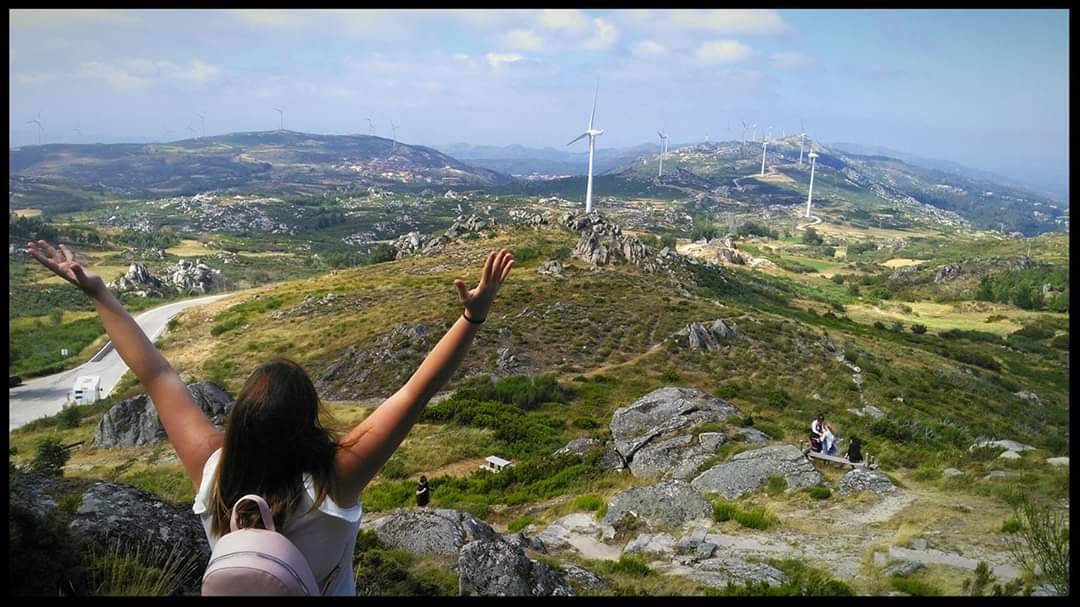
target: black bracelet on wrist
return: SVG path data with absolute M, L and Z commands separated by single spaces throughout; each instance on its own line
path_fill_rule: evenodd
M 463 311 L 462 316 L 462 317 L 466 319 L 469 323 L 477 325 L 481 324 L 485 322 L 486 318 L 482 320 L 475 320 L 471 318 Z

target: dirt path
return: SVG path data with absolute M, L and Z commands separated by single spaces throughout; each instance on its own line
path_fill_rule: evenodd
M 592 370 L 583 374 L 586 377 L 591 377 L 619 367 L 635 364 L 646 357 L 658 351 L 664 344 L 666 340 L 653 345 L 646 351 L 622 362 L 605 365 Z

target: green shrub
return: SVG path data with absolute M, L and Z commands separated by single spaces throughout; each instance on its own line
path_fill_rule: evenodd
M 774 475 L 767 478 L 766 493 L 771 496 L 775 496 L 784 492 L 787 488 L 788 484 L 784 476 Z
M 767 563 L 786 573 L 788 580 L 775 587 L 766 582 L 754 582 L 741 586 L 729 582 L 727 586 L 721 589 L 709 587 L 705 591 L 705 596 L 737 596 L 741 597 L 782 596 L 855 596 L 854 591 L 845 583 L 832 577 L 824 571 L 812 568 L 795 559 L 776 560 L 771 558 Z
M 595 511 L 600 509 L 605 504 L 605 500 L 601 496 L 589 494 L 587 495 L 578 496 L 573 503 L 575 510 L 586 511 Z
M 1010 553 L 1014 562 L 1021 564 L 1022 568 L 1032 572 L 1041 572 L 1039 578 L 1062 596 L 1068 596 L 1070 583 L 1069 571 L 1070 567 L 1069 515 L 1046 504 L 1038 503 L 1021 493 L 1019 498 L 1014 503 L 1014 517 L 1019 523 L 1019 530 L 1011 535 L 1009 545 Z
M 680 376 L 677 372 L 671 369 L 668 369 L 663 372 L 661 376 L 661 380 L 666 383 L 670 383 L 677 382 Z
M 449 574 L 443 575 L 433 572 L 423 575 L 416 571 L 419 558 L 403 550 L 389 549 L 381 543 L 373 531 L 363 530 L 358 535 L 354 557 L 357 596 L 441 596 L 456 594 L 456 580 L 451 580 Z
M 805 489 L 812 499 L 822 500 L 827 499 L 832 496 L 830 488 L 822 486 L 812 486 Z
M 876 321 L 873 323 L 873 327 L 877 330 L 886 330 L 886 325 L 880 321 Z
M 406 478 L 409 476 L 409 471 L 401 460 L 401 459 L 393 455 L 383 466 L 380 473 L 384 478 L 398 480 Z
M 739 510 L 738 506 L 735 503 L 722 500 L 716 500 L 713 505 L 714 520 L 721 522 L 727 521 L 733 519 L 735 515 Z
M 38 444 L 36 455 L 31 464 L 31 470 L 48 476 L 62 476 L 64 466 L 71 455 L 59 438 L 50 437 L 41 440 Z
M 777 518 L 764 507 L 757 507 L 748 511 L 740 510 L 735 514 L 734 518 L 741 526 L 758 530 L 763 530 L 771 528 L 778 522 Z
M 1030 325 L 1025 325 L 1020 329 L 1010 334 L 1013 335 L 1018 335 L 1035 340 L 1041 340 L 1053 337 L 1054 333 L 1053 329 L 1035 324 L 1028 324 Z
M 14 502 L 9 502 L 9 596 L 55 596 L 59 594 L 77 594 L 83 587 L 83 574 L 75 544 L 69 534 L 67 521 L 55 515 L 41 515 Z
M 601 427 L 601 424 L 594 419 L 587 417 L 579 416 L 572 419 L 571 425 L 576 428 L 583 429 L 593 429 Z
M 1065 333 L 1056 336 L 1050 341 L 1050 346 L 1060 350 L 1069 351 L 1069 333 Z
M 1014 516 L 1004 520 L 1002 526 L 1002 532 L 1012 534 L 1021 531 L 1022 526 L 1018 518 Z
M 910 331 L 914 334 L 921 335 L 927 333 L 927 327 L 920 323 L 915 323 L 910 326 Z
M 74 428 L 78 426 L 81 418 L 81 413 L 77 405 L 69 405 L 64 407 L 57 416 L 57 420 L 59 428 Z
M 514 260 L 518 263 L 522 265 L 540 258 L 541 253 L 537 248 L 531 247 L 522 247 L 513 251 Z
M 652 574 L 652 571 L 641 557 L 622 555 L 618 561 L 609 561 L 605 562 L 607 572 L 627 575 L 635 577 L 646 577 Z
M 529 515 L 525 515 L 514 519 L 508 524 L 508 531 L 515 533 L 523 529 L 536 521 L 534 517 Z
M 245 321 L 245 319 L 241 317 L 235 317 L 223 321 L 216 324 L 211 327 L 211 336 L 217 336 L 226 332 L 231 331 L 243 325 Z
M 901 592 L 914 596 L 940 596 L 943 592 L 936 587 L 928 583 L 912 578 L 902 577 L 893 575 L 890 579 L 890 583 L 893 588 Z
M 920 481 L 930 481 L 939 479 L 942 475 L 942 471 L 935 466 L 931 465 L 923 465 L 913 471 L 910 475 L 912 479 Z

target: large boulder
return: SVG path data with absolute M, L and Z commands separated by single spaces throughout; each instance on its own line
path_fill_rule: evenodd
M 613 525 L 627 516 L 643 519 L 648 525 L 655 527 L 678 527 L 699 519 L 709 519 L 712 514 L 712 506 L 685 481 L 664 481 L 651 485 L 635 487 L 614 495 L 602 523 Z
M 1009 451 L 1018 452 L 1022 452 L 1036 449 L 1033 446 L 1011 440 L 997 440 L 981 437 L 974 442 L 969 448 L 969 452 L 979 448 L 997 448 Z
M 478 595 L 483 596 L 574 596 L 573 592 L 564 577 L 543 563 L 528 558 L 521 549 L 499 539 L 471 541 L 460 550 L 457 562 L 459 577 L 459 591 L 462 596 Z
M 562 226 L 581 234 L 573 252 L 573 256 L 589 263 L 594 267 L 616 263 L 639 265 L 645 261 L 648 253 L 647 247 L 636 237 L 623 234 L 621 228 L 596 211 L 580 215 L 569 213 L 561 219 Z
M 450 509 L 410 509 L 408 510 L 396 510 L 388 515 L 365 522 L 362 526 L 374 530 L 381 542 L 393 548 L 401 549 L 414 554 L 427 554 L 457 557 L 463 546 L 473 541 L 498 539 L 498 535 L 488 524 L 466 513 Z
M 721 351 L 723 343 L 737 336 L 734 324 L 730 326 L 720 319 L 716 319 L 710 323 L 704 322 L 693 322 L 687 325 L 682 332 L 687 335 L 690 349 L 704 351 Z
M 108 285 L 112 289 L 121 292 L 137 292 L 142 295 L 160 296 L 163 284 L 161 280 L 151 274 L 144 264 L 138 263 L 131 263 L 127 272 Z
M 152 400 L 147 395 L 143 394 L 114 405 L 99 421 L 92 444 L 96 447 L 103 448 L 134 447 L 156 445 L 167 440 L 167 436 Z M 223 388 L 212 383 L 194 383 L 187 386 L 194 400 L 215 426 L 221 427 L 224 423 L 225 417 L 236 401 Z
M 616 410 L 611 419 L 610 426 L 616 450 L 628 465 L 635 476 L 641 478 L 670 473 L 677 464 L 697 459 L 695 467 L 684 466 L 680 473 L 689 474 L 713 453 L 691 436 L 696 426 L 709 422 L 721 422 L 738 412 L 734 405 L 697 389 L 676 387 L 664 387 L 649 393 L 628 406 Z
M 171 561 L 177 572 L 181 592 L 196 593 L 201 585 L 201 577 L 210 556 L 210 550 L 201 521 L 188 506 L 177 506 L 163 501 L 155 495 L 128 485 L 104 481 L 90 482 L 79 479 L 50 478 L 30 473 L 20 473 L 10 480 L 10 501 L 45 516 L 54 510 L 60 495 L 76 495 L 81 501 L 67 526 L 72 538 L 79 547 L 93 548 L 102 557 L 115 552 L 136 558 L 145 565 L 163 568 Z
M 894 493 L 897 489 L 891 480 L 880 471 L 862 467 L 857 467 L 846 473 L 838 483 L 837 492 L 843 494 L 861 491 L 869 491 L 876 494 Z
M 698 560 L 691 557 L 685 557 L 685 567 L 674 570 L 672 572 L 695 580 L 716 588 L 726 588 L 728 584 L 743 585 L 751 583 L 766 583 L 772 586 L 779 586 L 788 580 L 787 575 L 778 569 L 765 563 L 748 561 L 729 557 L 717 557 Z
M 822 484 L 824 478 L 809 461 L 799 448 L 791 445 L 776 445 L 735 454 L 730 461 L 710 468 L 694 479 L 691 483 L 694 488 L 702 492 L 716 492 L 729 499 L 733 499 L 765 484 L 770 476 L 782 476 L 790 489 Z

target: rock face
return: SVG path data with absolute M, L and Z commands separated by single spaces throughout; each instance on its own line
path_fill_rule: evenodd
M 624 550 L 624 554 L 645 553 L 670 555 L 674 549 L 674 539 L 670 534 L 664 533 L 651 534 L 643 533 L 627 544 Z
M 561 262 L 557 260 L 547 260 L 537 269 L 538 274 L 545 275 L 562 276 L 563 272 L 563 266 Z
M 356 346 L 350 347 L 341 357 L 330 364 L 315 384 L 322 398 L 348 400 L 362 398 L 375 395 L 363 391 L 371 388 L 364 383 L 375 369 L 393 369 L 396 374 L 390 382 L 399 385 L 405 381 L 415 368 L 412 363 L 421 359 L 434 344 L 433 328 L 419 322 L 415 325 L 399 324 L 389 332 L 378 337 L 370 350 L 363 350 Z
M 674 476 L 676 471 L 682 476 L 690 474 L 713 453 L 719 442 L 713 441 L 711 450 L 692 437 L 693 428 L 706 422 L 721 422 L 738 412 L 734 405 L 697 389 L 674 387 L 664 387 L 647 394 L 627 407 L 618 409 L 613 415 L 610 426 L 616 449 L 636 477 L 642 478 L 670 473 Z
M 561 224 L 567 228 L 580 234 L 580 238 L 573 251 L 573 256 L 587 262 L 596 267 L 616 263 L 639 265 L 646 260 L 648 253 L 646 246 L 636 237 L 623 234 L 621 228 L 595 211 L 590 213 L 578 215 L 569 213 L 562 217 Z
M 1069 457 L 1054 457 L 1046 459 L 1046 463 L 1055 466 L 1069 466 Z
M 697 519 L 710 518 L 712 514 L 712 506 L 689 484 L 683 481 L 663 481 L 653 485 L 635 487 L 615 495 L 610 502 L 607 513 L 602 521 L 606 524 L 613 525 L 625 516 L 642 519 L 651 526 L 677 527 Z
M 728 326 L 721 318 L 709 323 L 695 322 L 689 323 L 681 333 L 688 335 L 689 347 L 694 350 L 705 351 L 721 351 L 723 343 L 737 336 L 734 325 Z
M 179 293 L 206 293 L 215 281 L 215 276 L 220 276 L 220 271 L 213 269 L 197 260 L 193 262 L 182 259 L 177 262 L 175 266 L 167 267 L 163 272 L 165 277 L 163 281 Z
M 147 395 L 143 394 L 116 404 L 103 416 L 99 423 L 92 443 L 95 447 L 104 448 L 131 447 L 154 445 L 165 441 L 167 436 L 152 401 Z M 217 427 L 223 426 L 226 415 L 235 403 L 233 397 L 220 387 L 211 383 L 194 383 L 188 385 L 188 389 L 195 401 Z
M 467 217 L 463 215 L 458 216 L 450 227 L 442 234 L 428 236 L 415 231 L 400 236 L 391 244 L 397 251 L 396 258 L 400 259 L 414 255 L 431 255 L 439 252 L 445 244 L 471 234 L 478 233 L 495 228 L 497 224 L 493 217 L 472 214 Z
M 506 347 L 498 349 L 495 369 L 495 374 L 500 375 L 508 375 L 522 373 L 528 371 L 528 366 L 516 356 L 510 348 Z
M 823 484 L 823 477 L 806 458 L 798 447 L 790 445 L 776 445 L 736 454 L 730 461 L 713 467 L 696 477 L 691 483 L 694 488 L 702 492 L 717 492 L 729 500 L 751 491 L 765 484 L 770 476 L 776 475 L 784 477 L 790 489 Z
M 202 582 L 202 575 L 210 558 L 210 547 L 198 516 L 191 512 L 191 508 L 164 502 L 143 490 L 128 485 L 100 482 L 91 486 L 82 497 L 82 503 L 69 524 L 70 535 L 81 543 L 95 547 L 100 551 L 112 550 L 120 545 L 121 549 L 138 549 L 140 560 L 161 567 L 172 554 L 174 558 L 191 558 L 191 564 L 181 585 L 188 591 L 197 591 Z
M 897 489 L 890 479 L 879 471 L 860 467 L 847 472 L 838 483 L 838 492 L 843 494 L 861 491 L 869 491 L 878 495 L 895 492 Z
M 776 587 L 787 580 L 787 574 L 765 563 L 752 562 L 730 557 L 716 557 L 700 560 L 691 555 L 676 557 L 674 564 L 666 568 L 668 573 L 684 576 L 717 588 L 724 588 L 729 584 L 741 585 L 764 582 Z
M 476 541 L 496 540 L 500 537 L 489 525 L 469 514 L 450 509 L 418 509 L 416 510 L 395 510 L 391 514 L 363 523 L 361 527 L 373 529 L 381 541 L 388 546 L 416 554 L 431 554 L 447 556 L 457 556 L 465 544 Z
M 109 284 L 109 288 L 121 292 L 135 292 L 143 296 L 160 296 L 163 285 L 162 281 L 152 275 L 142 263 L 132 263 L 126 273 Z
M 548 224 L 548 218 L 546 213 L 532 213 L 528 211 L 519 209 L 513 209 L 508 212 L 512 222 L 514 225 L 525 225 L 537 230 Z
M 459 574 L 459 591 L 462 596 L 478 595 L 483 596 L 574 596 L 573 591 L 563 577 L 545 564 L 528 558 L 521 549 L 499 539 L 471 541 L 461 549 L 457 563 Z
M 1012 440 L 994 440 L 986 438 L 979 438 L 968 450 L 973 450 L 977 448 L 993 447 L 1003 449 L 1008 451 L 1021 452 L 1035 449 L 1035 447 Z

